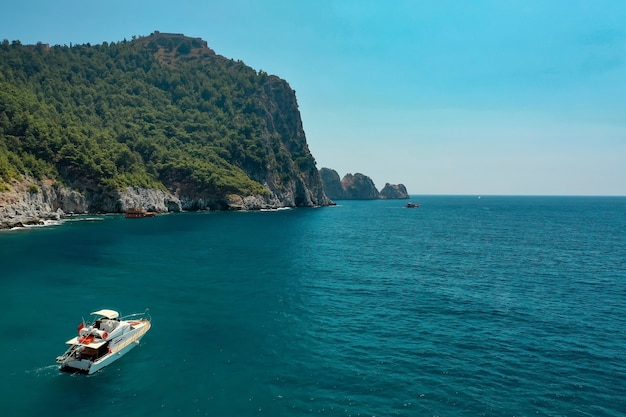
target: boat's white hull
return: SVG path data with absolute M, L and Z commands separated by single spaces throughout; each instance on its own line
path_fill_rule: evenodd
M 135 328 L 117 337 L 112 338 L 109 342 L 108 353 L 94 360 L 88 359 L 81 359 L 71 356 L 66 356 L 63 360 L 59 361 L 61 371 L 72 373 L 92 374 L 111 364 L 137 346 L 151 326 L 150 322 L 146 320 L 139 323 Z

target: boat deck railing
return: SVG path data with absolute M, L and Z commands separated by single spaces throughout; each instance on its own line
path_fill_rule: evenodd
M 125 316 L 120 318 L 120 320 L 127 320 L 133 318 L 140 318 L 138 319 L 144 318 L 148 320 L 149 321 L 151 321 L 151 317 L 149 313 L 149 309 L 146 309 L 145 312 L 141 313 L 136 313 L 128 315 Z

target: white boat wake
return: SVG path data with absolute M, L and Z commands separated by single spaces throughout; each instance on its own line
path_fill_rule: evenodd
M 30 374 L 35 374 L 36 376 L 45 375 L 50 375 L 57 374 L 58 372 L 58 365 L 47 365 L 45 366 L 40 367 L 30 370 L 26 370 L 25 373 Z

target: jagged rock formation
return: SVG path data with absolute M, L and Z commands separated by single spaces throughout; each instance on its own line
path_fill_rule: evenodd
M 85 197 L 78 192 L 49 182 L 37 183 L 27 178 L 25 181 L 13 181 L 11 191 L 0 193 L 0 229 L 18 227 L 27 225 L 42 224 L 48 220 L 59 220 L 67 213 L 82 213 L 87 211 L 87 203 Z
M 327 168 L 320 168 L 320 176 L 323 183 L 325 192 L 328 197 L 332 200 L 339 200 L 344 199 L 344 191 L 339 174 L 334 170 Z
M 331 200 L 354 199 L 408 199 L 409 197 L 406 187 L 402 184 L 395 185 L 387 183 L 379 193 L 370 177 L 360 173 L 353 174 L 347 173 L 341 181 L 339 175 L 335 170 L 328 168 L 320 168 L 320 176 L 323 183 L 326 194 Z
M 380 192 L 380 199 L 409 199 L 409 195 L 407 191 L 405 186 L 402 184 L 393 185 L 393 184 L 386 183 L 384 188 Z
M 341 183 L 344 190 L 344 199 L 379 199 L 379 193 L 371 179 L 367 176 L 360 173 L 353 174 L 347 173 L 342 179 Z

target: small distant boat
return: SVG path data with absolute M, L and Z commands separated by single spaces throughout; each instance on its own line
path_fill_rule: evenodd
M 157 212 L 146 211 L 145 209 L 136 207 L 134 208 L 130 208 L 126 211 L 125 216 L 127 218 L 139 218 L 152 217 L 156 216 Z
M 118 311 L 104 309 L 90 313 L 96 318 L 92 325 L 82 322 L 78 327 L 78 335 L 65 343 L 71 345 L 64 354 L 56 358 L 60 371 L 72 373 L 93 374 L 121 357 L 137 345 L 151 327 L 151 318 L 147 311 L 143 313 L 131 314 L 120 319 Z
M 406 203 L 405 207 L 408 208 L 417 208 L 421 207 L 418 205 L 420 204 L 410 202 Z

